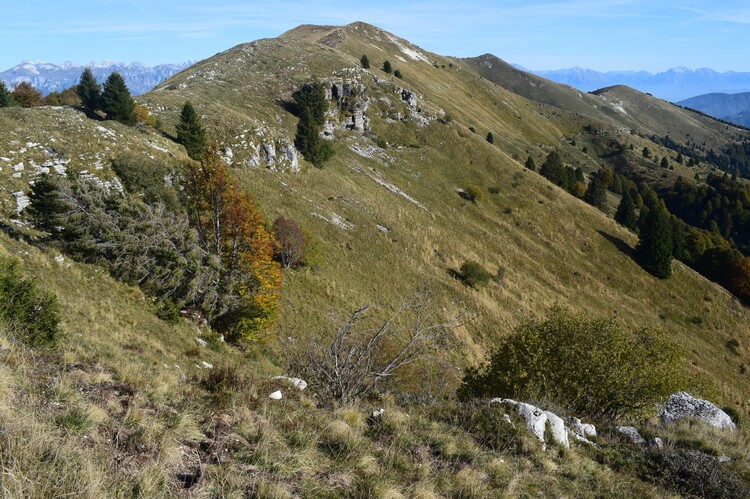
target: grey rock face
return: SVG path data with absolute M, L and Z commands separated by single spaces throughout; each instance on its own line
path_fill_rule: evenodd
M 660 416 L 661 424 L 667 424 L 686 417 L 692 417 L 701 420 L 714 427 L 724 429 L 735 429 L 736 427 L 734 423 L 728 415 L 711 402 L 704 400 L 695 398 L 684 392 L 678 392 L 671 395 L 666 404 Z
M 622 434 L 626 438 L 632 443 L 639 446 L 646 446 L 647 442 L 640 434 L 636 428 L 632 426 L 616 426 L 614 430 Z
M 417 107 L 417 97 L 415 93 L 409 91 L 404 89 L 401 93 L 401 97 L 410 107 L 415 108 Z

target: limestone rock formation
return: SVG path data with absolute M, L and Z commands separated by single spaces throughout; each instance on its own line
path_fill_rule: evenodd
M 682 418 L 691 417 L 701 420 L 712 426 L 722 429 L 735 429 L 736 425 L 727 414 L 711 402 L 704 400 L 695 398 L 684 392 L 677 392 L 670 396 L 660 416 L 661 424 L 668 424 Z

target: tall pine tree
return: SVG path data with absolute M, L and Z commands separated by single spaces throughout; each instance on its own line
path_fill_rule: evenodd
M 207 146 L 207 139 L 205 131 L 200 121 L 200 118 L 195 109 L 190 102 L 186 102 L 182 109 L 179 122 L 176 128 L 177 134 L 177 142 L 181 144 L 185 147 L 189 157 L 195 160 L 200 160 L 203 152 Z
M 100 107 L 101 95 L 101 88 L 97 82 L 90 68 L 87 67 L 82 71 L 76 91 L 77 94 L 80 98 L 84 107 L 90 111 L 94 111 Z
M 620 203 L 615 214 L 615 220 L 622 225 L 632 230 L 635 230 L 637 226 L 637 219 L 635 209 L 635 203 L 629 190 L 625 190 Z
M 603 211 L 606 211 L 606 188 L 598 176 L 594 176 L 590 182 L 582 200 Z
M 101 99 L 101 108 L 105 112 L 107 119 L 116 120 L 126 124 L 131 124 L 134 120 L 135 103 L 132 98 L 123 78 L 119 73 L 113 72 L 107 79 L 104 84 Z
M 650 209 L 645 217 L 644 225 L 640 233 L 639 242 L 636 248 L 636 255 L 643 268 L 655 276 L 663 279 L 671 276 L 671 265 L 673 245 L 670 225 L 667 212 L 663 206 L 657 205 Z
M 320 137 L 319 131 L 319 127 L 314 117 L 312 109 L 304 108 L 298 124 L 295 139 L 295 145 L 302 154 L 306 160 L 319 167 L 332 156 L 333 152 L 331 144 Z

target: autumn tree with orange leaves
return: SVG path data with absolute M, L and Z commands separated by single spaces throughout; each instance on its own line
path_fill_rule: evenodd
M 216 292 L 206 298 L 203 308 L 214 311 L 210 319 L 213 326 L 231 341 L 259 339 L 261 331 L 273 325 L 278 312 L 278 295 L 281 282 L 281 272 L 279 264 L 273 260 L 275 241 L 273 234 L 265 228 L 265 220 L 250 197 L 239 189 L 219 155 L 218 146 L 214 144 L 205 151 L 200 162 L 190 161 L 187 165 L 184 177 L 186 203 L 191 223 L 196 229 L 203 247 L 213 256 L 214 262 L 219 268 L 217 275 Z

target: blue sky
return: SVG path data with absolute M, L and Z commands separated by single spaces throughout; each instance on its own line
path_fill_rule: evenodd
M 375 24 L 430 51 L 445 55 L 472 56 L 489 52 L 530 69 L 554 69 L 577 66 L 601 70 L 643 69 L 654 72 L 677 66 L 708 67 L 720 71 L 750 71 L 750 1 L 579 0 L 565 1 L 550 0 L 384 1 L 335 0 L 252 1 L 228 0 L 87 0 L 66 2 L 57 0 L 6 1 L 0 26 L 0 71 L 27 59 L 56 63 L 72 60 L 82 63 L 105 60 L 124 62 L 140 61 L 149 65 L 202 59 L 241 43 L 265 37 L 274 37 L 302 23 L 343 25 L 358 20 Z

